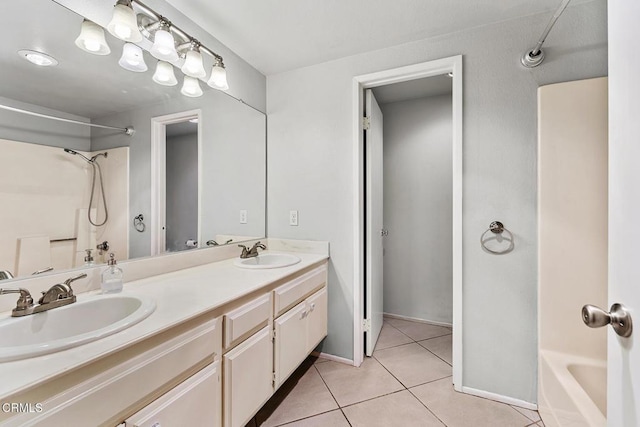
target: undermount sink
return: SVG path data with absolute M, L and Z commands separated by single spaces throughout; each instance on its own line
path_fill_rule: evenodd
M 24 359 L 55 352 L 74 347 L 109 336 L 137 324 L 151 314 L 157 308 L 154 300 L 149 297 L 120 294 L 116 295 L 95 295 L 72 304 L 27 316 L 7 319 L 0 322 L 0 362 Z
M 255 257 L 243 259 L 238 257 L 234 262 L 237 267 L 249 269 L 268 269 L 286 267 L 299 263 L 301 259 L 295 255 L 287 254 L 280 254 L 269 253 L 265 254 L 261 254 Z

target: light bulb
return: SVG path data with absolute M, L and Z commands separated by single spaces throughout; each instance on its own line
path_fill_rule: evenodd
M 98 55 L 107 55 L 110 53 L 110 49 L 105 39 L 104 31 L 100 26 L 93 22 L 85 19 L 82 24 L 80 34 L 75 41 L 76 46 L 87 52 Z
M 195 49 L 187 51 L 185 60 L 184 64 L 181 69 L 182 72 L 187 75 L 192 77 L 201 78 L 206 76 L 206 72 L 203 63 L 202 56 L 198 50 Z
M 31 50 L 19 50 L 18 53 L 20 56 L 32 63 L 39 66 L 54 66 L 58 64 L 57 60 L 51 56 L 44 53 Z
M 175 47 L 175 41 L 171 33 L 161 28 L 156 31 L 154 35 L 154 43 L 151 49 L 150 53 L 156 58 L 163 61 L 176 61 L 178 58 L 178 54 Z
M 143 38 L 138 27 L 136 15 L 131 5 L 131 2 L 126 0 L 120 0 L 114 7 L 111 21 L 107 26 L 107 30 L 114 36 L 122 40 L 129 42 L 140 42 Z
M 198 78 L 190 77 L 185 75 L 183 85 L 181 91 L 182 94 L 189 97 L 198 97 L 203 95 L 203 92 L 200 86 Z
M 207 83 L 211 87 L 215 89 L 224 90 L 228 90 L 229 86 L 228 85 L 226 74 L 226 70 L 222 61 L 217 59 L 212 69 L 211 75 Z
M 122 55 L 119 61 L 119 65 L 123 68 L 135 72 L 144 72 L 148 70 L 146 63 L 144 62 L 144 58 L 142 50 L 139 46 L 131 43 L 124 43 Z
M 176 78 L 174 72 L 173 66 L 169 63 L 163 61 L 159 61 L 155 72 L 152 78 L 155 82 L 161 85 L 168 86 L 174 86 L 178 83 Z

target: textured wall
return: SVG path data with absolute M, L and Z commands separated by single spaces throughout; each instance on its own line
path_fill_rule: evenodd
M 384 226 L 390 233 L 384 239 L 384 312 L 436 322 L 452 323 L 453 264 L 452 248 L 452 99 L 451 94 L 380 105 L 384 115 Z
M 547 39 L 545 64 L 535 70 L 524 69 L 519 62 L 522 53 L 533 45 L 548 21 L 549 14 L 535 15 L 427 40 L 418 41 L 270 76 L 267 80 L 269 161 L 268 184 L 268 228 L 270 236 L 326 240 L 330 241 L 331 259 L 329 271 L 329 334 L 322 351 L 348 358 L 353 357 L 353 288 L 354 142 L 352 138 L 352 81 L 354 76 L 460 54 L 464 63 L 463 144 L 464 177 L 463 184 L 463 385 L 531 402 L 536 401 L 537 363 L 537 317 L 536 122 L 537 88 L 544 84 L 607 75 L 607 34 L 605 1 L 597 0 L 569 7 Z M 482 251 L 478 241 L 490 222 L 497 219 L 502 221 L 516 236 L 516 249 L 506 256 L 493 256 Z M 289 209 L 299 209 L 300 223 L 298 227 L 287 226 Z

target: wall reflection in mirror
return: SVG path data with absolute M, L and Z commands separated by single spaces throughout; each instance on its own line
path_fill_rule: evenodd
M 200 78 L 201 97 L 184 96 L 180 85 L 166 86 L 153 82 L 158 61 L 148 53 L 150 47 L 140 42 L 142 55 L 148 66 L 146 71 L 124 69 L 118 64 L 125 43 L 104 30 L 111 54 L 93 56 L 75 45 L 85 18 L 51 0 L 26 0 L 4 4 L 0 22 L 6 41 L 0 47 L 0 106 L 116 128 L 92 128 L 0 108 L 0 199 L 0 280 L 19 277 L 104 263 L 111 251 L 120 260 L 228 244 L 265 236 L 266 156 L 266 118 L 263 113 L 206 84 L 209 75 Z M 183 80 L 180 58 L 171 68 L 178 80 Z M 26 50 L 42 52 L 50 57 L 27 58 Z M 98 6 L 110 14 L 114 4 L 104 1 Z M 136 131 L 128 136 L 122 129 L 130 127 Z

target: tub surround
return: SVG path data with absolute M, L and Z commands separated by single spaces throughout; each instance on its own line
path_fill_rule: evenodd
M 548 427 L 571 425 L 606 426 L 604 411 L 597 408 L 606 408 L 606 395 L 598 396 L 593 390 L 606 390 L 607 328 L 593 329 L 585 327 L 581 318 L 581 307 L 587 303 L 607 308 L 608 215 L 607 204 L 608 165 L 607 77 L 555 84 L 539 88 L 538 95 L 539 122 L 538 167 L 539 246 L 538 327 L 539 338 L 538 401 L 539 412 Z
M 232 302 L 267 288 L 294 274 L 319 264 L 328 258 L 328 244 L 324 242 L 294 242 L 271 239 L 262 239 L 269 246 L 289 248 L 287 253 L 292 253 L 301 258 L 301 262 L 290 267 L 262 270 L 248 270 L 235 267 L 233 258 L 238 256 L 239 250 L 236 246 L 197 251 L 186 254 L 175 254 L 121 263 L 125 276 L 124 294 L 143 295 L 153 297 L 157 305 L 155 312 L 142 322 L 112 336 L 71 349 L 39 357 L 0 364 L 0 375 L 3 379 L 0 389 L 0 400 L 5 401 L 12 396 L 30 390 L 47 381 L 89 364 L 207 313 L 213 313 Z M 98 292 L 100 267 L 86 270 L 90 279 L 83 289 L 79 286 L 75 286 L 79 302 Z M 25 287 L 35 294 L 43 282 L 49 285 L 71 274 L 65 273 L 20 281 L 19 286 Z M 302 252 L 303 247 L 315 252 Z M 1 316 L 8 317 L 11 313 L 5 312 Z M 265 253 L 274 253 L 277 251 L 269 250 Z

